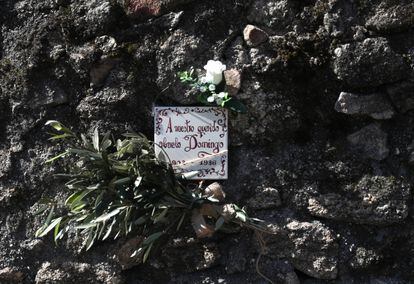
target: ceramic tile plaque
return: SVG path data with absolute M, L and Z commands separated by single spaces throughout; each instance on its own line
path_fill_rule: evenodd
M 199 171 L 199 174 L 191 179 L 227 179 L 228 159 L 228 114 L 226 109 L 215 107 L 154 107 L 154 114 L 155 123 L 154 132 L 154 140 L 156 144 L 155 149 L 157 155 L 164 150 L 168 156 L 174 169 L 177 173 L 181 173 L 195 171 Z

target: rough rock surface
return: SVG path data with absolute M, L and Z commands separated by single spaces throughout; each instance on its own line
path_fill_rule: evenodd
M 335 49 L 334 71 L 339 80 L 343 80 L 352 87 L 372 87 L 388 83 L 392 83 L 406 78 L 409 73 L 408 69 L 403 57 L 395 52 L 385 38 L 377 37 L 379 38 L 368 38 L 361 42 L 345 44 Z
M 342 113 L 349 114 L 368 115 L 375 119 L 390 119 L 395 113 L 393 107 L 385 94 L 376 94 L 364 95 L 341 92 L 335 105 L 335 110 Z
M 414 6 L 412 0 L 328 0 L 293 1 L 289 0 L 228 1 L 154 0 L 4 0 L 0 8 L 0 283 L 265 283 L 256 270 L 256 259 L 260 271 L 275 283 L 411 283 L 414 278 L 414 209 L 411 185 L 414 181 L 414 128 Z M 102 242 L 87 253 L 77 251 L 80 241 L 76 235 L 56 246 L 50 238 L 34 239 L 34 233 L 45 216 L 34 216 L 42 197 L 57 195 L 60 201 L 69 195 L 60 182 L 51 175 L 62 170 L 62 164 L 45 165 L 43 161 L 62 150 L 49 141 L 44 124 L 48 119 L 56 119 L 82 132 L 96 126 L 119 134 L 129 127 L 151 136 L 153 131 L 151 110 L 153 105 L 187 105 L 196 103 L 194 94 L 179 83 L 176 73 L 193 66 L 200 71 L 208 59 L 221 60 L 231 71 L 226 74 L 227 88 L 248 107 L 247 114 L 230 116 L 230 163 L 229 180 L 223 182 L 227 201 L 246 206 L 249 215 L 266 220 L 276 234 L 264 237 L 265 247 L 259 246 L 255 234 L 244 229 L 229 234 L 221 233 L 206 241 L 197 241 L 190 227 L 171 237 L 142 266 L 118 258 L 129 253 L 138 241 Z M 253 25 L 269 37 L 252 47 L 245 42 L 243 31 L 247 25 Z
M 363 154 L 370 158 L 377 160 L 382 160 L 386 158 L 389 154 L 389 150 L 387 147 L 387 134 L 382 131 L 379 125 L 374 123 L 367 126 L 354 133 L 349 135 L 347 139 L 352 146 L 356 148 L 361 150 Z

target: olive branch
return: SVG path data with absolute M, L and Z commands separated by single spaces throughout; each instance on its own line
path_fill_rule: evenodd
M 130 255 L 139 263 L 147 260 L 154 245 L 160 238 L 180 229 L 185 221 L 189 220 L 198 238 L 208 237 L 230 224 L 250 228 L 258 232 L 274 234 L 275 233 L 264 221 L 249 217 L 245 210 L 234 204 L 224 204 L 225 194 L 218 182 L 205 187 L 202 181 L 196 189 L 190 189 L 185 186 L 186 178 L 195 173 L 175 174 L 166 153 L 162 151 L 156 156 L 153 142 L 148 140 L 143 134 L 132 132 L 124 133 L 120 139 L 115 140 L 109 132 L 101 136 L 96 128 L 90 138 L 83 134 L 78 135 L 58 121 L 49 121 L 45 124 L 54 129 L 49 140 L 63 142 L 67 149 L 45 162 L 50 163 L 63 158 L 70 165 L 68 173 L 55 175 L 68 181 L 64 184 L 69 192 L 66 201 L 56 201 L 49 198 L 44 198 L 40 209 L 37 213 L 46 215 L 45 223 L 35 232 L 36 237 L 43 237 L 53 231 L 53 237 L 56 244 L 71 230 L 80 231 L 84 241 L 82 249 L 88 250 L 98 241 L 118 238 L 131 235 L 144 236 L 141 245 Z

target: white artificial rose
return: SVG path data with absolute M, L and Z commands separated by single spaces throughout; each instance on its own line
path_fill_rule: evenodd
M 226 65 L 223 64 L 219 61 L 209 60 L 205 66 L 203 67 L 206 71 L 206 75 L 205 77 L 207 82 L 217 85 L 221 82 L 223 78 L 223 74 L 222 74 L 226 69 Z

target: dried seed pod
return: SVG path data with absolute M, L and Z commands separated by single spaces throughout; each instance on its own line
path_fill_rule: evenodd
M 222 185 L 217 182 L 215 182 L 211 184 L 204 190 L 204 193 L 208 196 L 216 199 L 220 201 L 220 202 L 224 201 L 226 195 L 224 191 L 223 190 Z
M 212 226 L 207 224 L 203 216 L 198 209 L 194 209 L 192 213 L 191 221 L 194 231 L 196 232 L 197 238 L 203 238 L 210 237 L 214 234 L 215 230 Z
M 228 222 L 234 219 L 235 214 L 236 216 L 236 211 L 234 207 L 234 204 L 225 204 L 219 207 L 219 214 L 224 218 L 226 222 Z
M 202 204 L 199 210 L 200 210 L 200 214 L 201 214 L 204 216 L 208 216 L 216 218 L 220 217 L 219 216 L 218 212 L 219 208 L 217 205 L 209 204 Z

